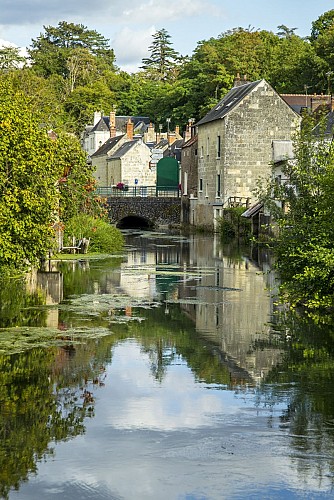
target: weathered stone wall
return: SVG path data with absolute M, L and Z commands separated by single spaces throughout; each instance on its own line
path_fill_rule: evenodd
M 138 184 L 136 185 L 151 186 L 156 185 L 156 174 L 155 170 L 149 168 L 150 158 L 150 149 L 143 142 L 137 142 L 128 152 L 128 153 L 121 158 L 121 178 L 114 179 L 115 184 L 122 182 L 130 186 L 136 186 L 135 181 L 137 178 Z
M 95 171 L 93 173 L 95 179 L 98 187 L 104 187 L 112 185 L 112 171 L 110 163 L 108 159 L 123 143 L 128 141 L 128 138 L 124 135 L 115 145 L 113 148 L 109 149 L 107 154 L 96 156 L 92 156 L 91 161 L 92 159 L 92 166 L 95 167 Z
M 180 224 L 181 216 L 181 203 L 180 198 L 171 198 L 167 197 L 161 198 L 151 198 L 128 197 L 124 198 L 109 198 L 108 202 L 109 218 L 111 223 L 116 224 L 126 217 L 141 217 L 151 222 L 154 226 L 171 225 L 176 225 Z
M 300 119 L 293 111 L 268 84 L 263 80 L 233 109 L 222 119 L 203 124 L 198 129 L 198 149 L 199 155 L 198 170 L 199 184 L 202 178 L 202 190 L 199 189 L 197 205 L 195 209 L 195 225 L 213 227 L 215 207 L 225 205 L 230 197 L 251 198 L 251 204 L 256 202 L 254 191 L 260 178 L 269 176 L 271 172 L 272 152 L 272 146 L 273 140 L 289 141 L 299 127 Z M 219 135 L 221 143 L 221 153 L 219 158 L 217 150 L 217 139 Z M 220 174 L 221 186 L 220 197 L 217 192 L 217 178 Z
M 186 224 L 190 223 L 190 198 L 196 198 L 198 191 L 198 141 L 195 137 L 190 144 L 182 149 L 181 162 L 181 178 L 182 200 L 181 198 L 182 207 L 181 222 Z

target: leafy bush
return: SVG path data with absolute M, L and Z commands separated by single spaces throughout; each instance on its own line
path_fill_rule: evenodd
M 89 252 L 93 252 L 110 253 L 119 251 L 123 248 L 124 240 L 122 233 L 118 229 L 101 219 L 97 219 L 91 216 L 84 214 L 80 214 L 69 220 L 65 227 L 64 238 L 64 245 L 66 246 L 71 244 L 73 235 L 78 240 L 85 238 L 90 238 Z
M 219 231 L 223 239 L 228 239 L 241 236 L 250 236 L 250 220 L 241 216 L 245 211 L 245 207 L 234 207 L 232 208 L 224 209 L 224 215 L 218 219 L 218 223 Z

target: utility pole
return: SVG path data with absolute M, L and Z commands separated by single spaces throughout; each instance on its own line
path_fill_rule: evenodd
M 167 118 L 166 120 L 167 124 L 167 138 L 168 144 L 169 156 L 171 155 L 170 138 L 170 126 L 171 118 Z
M 307 110 L 308 107 L 308 95 L 307 91 L 309 87 L 310 89 L 310 86 L 305 84 L 304 86 L 305 94 L 305 104 Z

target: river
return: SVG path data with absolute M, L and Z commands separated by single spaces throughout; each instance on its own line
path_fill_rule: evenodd
M 235 242 L 226 246 L 213 236 L 131 231 L 127 235 L 127 246 L 123 255 L 46 263 L 44 268 L 23 280 L 2 281 L 0 293 L 0 497 L 12 499 L 125 500 L 311 499 L 334 498 L 334 337 L 332 328 L 302 317 L 296 317 L 277 304 L 275 293 L 277 285 L 268 250 L 240 246 Z

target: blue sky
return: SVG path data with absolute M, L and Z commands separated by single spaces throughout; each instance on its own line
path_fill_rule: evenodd
M 103 3 L 90 0 L 59 0 L 52 2 L 41 0 L 0 0 L 0 43 L 8 42 L 20 47 L 30 46 L 32 39 L 38 37 L 43 30 L 43 26 L 57 26 L 58 22 L 65 21 L 84 24 L 90 29 L 94 29 L 110 40 L 110 44 L 115 50 L 117 65 L 128 72 L 136 71 L 142 59 L 148 55 L 148 48 L 152 41 L 152 34 L 158 29 L 165 28 L 169 33 L 175 49 L 182 55 L 191 55 L 198 41 L 216 37 L 225 31 L 240 26 L 245 28 L 250 27 L 277 32 L 277 26 L 283 24 L 291 28 L 298 28 L 295 32 L 301 36 L 309 36 L 311 28 L 311 23 L 325 12 L 334 8 L 334 2 L 330 0 L 322 0 L 318 2 L 311 0 L 240 0 L 175 0 L 171 2 L 164 0 L 107 0 Z

